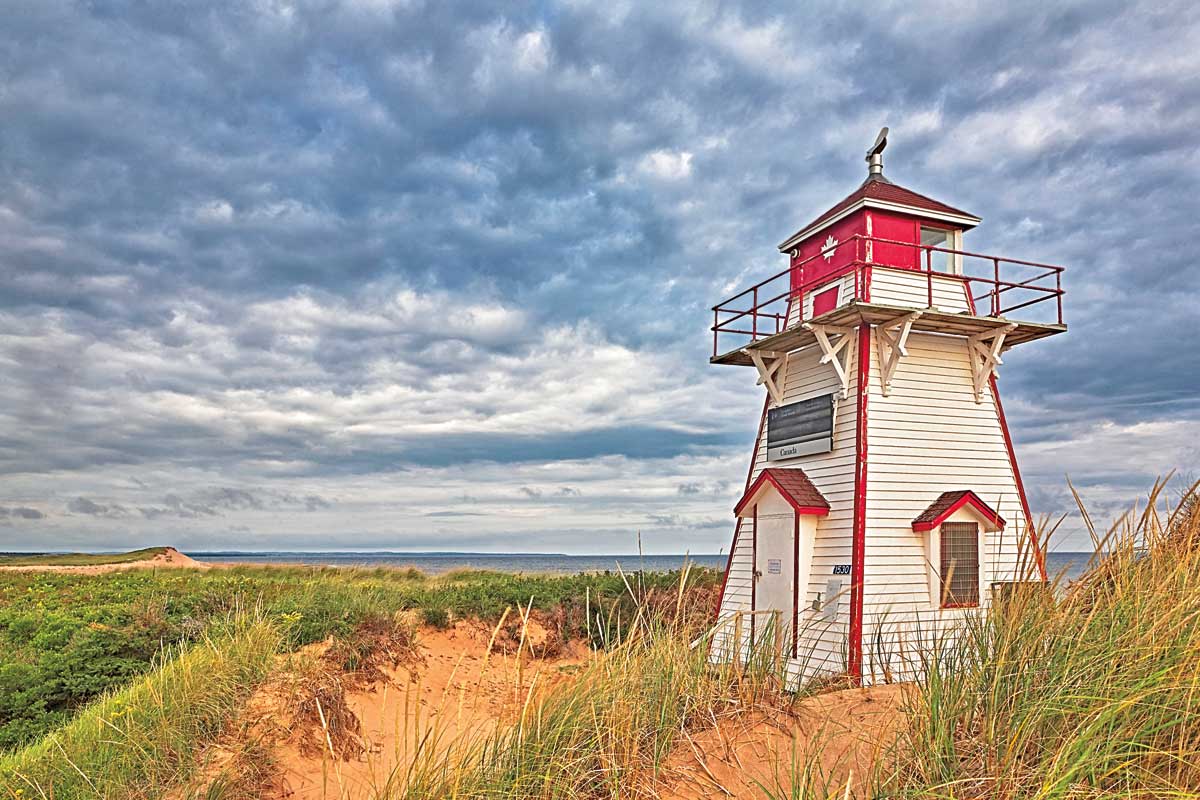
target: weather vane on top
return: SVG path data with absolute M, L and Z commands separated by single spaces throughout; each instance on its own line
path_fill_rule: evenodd
M 889 128 L 885 126 L 881 128 L 874 143 L 867 151 L 865 159 L 869 165 L 869 178 L 876 176 L 882 177 L 883 168 L 882 153 L 886 147 Z

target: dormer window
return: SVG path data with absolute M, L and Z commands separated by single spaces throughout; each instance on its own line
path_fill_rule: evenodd
M 942 493 L 912 524 L 913 531 L 925 534 L 925 548 L 929 566 L 930 599 L 933 607 L 946 609 L 979 607 L 981 600 L 981 586 L 988 571 L 983 544 L 983 533 L 1001 531 L 1006 522 L 972 490 L 955 490 Z
M 958 249 L 958 231 L 952 229 L 935 227 L 923 223 L 920 227 L 920 242 L 923 247 L 938 248 L 942 250 L 949 250 Z M 933 250 L 928 251 L 922 250 L 920 256 L 920 268 L 925 269 L 927 265 L 935 272 L 957 274 L 961 271 L 959 257 L 954 254 Z

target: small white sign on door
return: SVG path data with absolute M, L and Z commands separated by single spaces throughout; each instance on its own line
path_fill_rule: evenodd
M 768 559 L 768 574 L 781 574 L 782 570 L 782 561 L 779 559 Z

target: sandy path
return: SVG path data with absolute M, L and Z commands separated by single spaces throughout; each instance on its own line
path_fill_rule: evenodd
M 819 694 L 799 701 L 792 716 L 766 710 L 720 722 L 719 726 L 691 734 L 676 745 L 664 774 L 659 796 L 664 800 L 705 800 L 764 797 L 763 786 L 778 797 L 811 796 L 811 792 L 792 793 L 793 764 L 803 765 L 809 756 L 819 754 L 820 772 L 815 777 L 816 787 L 840 798 L 848 781 L 851 787 L 850 797 L 866 797 L 864 781 L 874 764 L 888 756 L 884 751 L 903 720 L 902 705 L 906 687 L 899 685 L 886 685 Z
M 91 575 L 130 570 L 162 568 L 183 568 L 208 569 L 208 565 L 197 561 L 172 548 L 167 548 L 166 552 L 149 559 L 121 563 L 73 566 L 69 565 L 18 565 L 0 566 L 0 571 L 25 572 L 48 572 Z

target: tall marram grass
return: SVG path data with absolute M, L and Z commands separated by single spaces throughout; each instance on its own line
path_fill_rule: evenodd
M 879 791 L 888 796 L 944 798 L 1200 797 L 1200 506 L 1192 489 L 1172 512 L 1159 511 L 1162 485 L 1156 487 L 1145 510 L 1128 514 L 1101 537 L 1079 505 L 1100 552 L 1087 576 L 1071 585 L 1016 593 L 985 619 L 972 620 L 965 641 L 930 663 L 911 707 L 898 770 Z
M 162 666 L 136 682 L 91 704 L 67 725 L 33 745 L 0 758 L 0 797 L 4 800 L 140 800 L 161 797 L 164 790 L 177 784 L 196 768 L 196 754 L 200 746 L 216 736 L 268 670 L 284 639 L 274 625 L 257 617 L 242 616 L 214 628 L 207 639 L 165 661 Z

